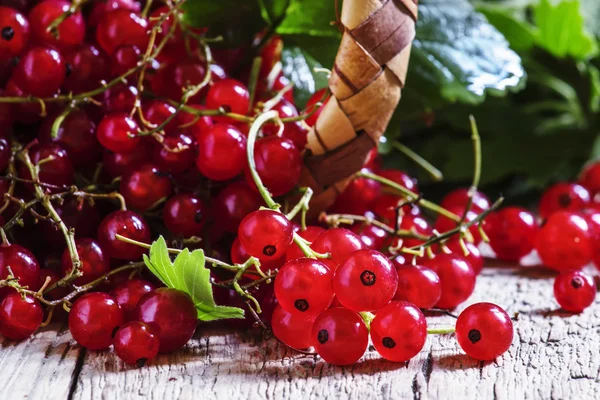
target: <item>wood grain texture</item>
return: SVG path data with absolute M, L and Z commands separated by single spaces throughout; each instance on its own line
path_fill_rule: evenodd
M 552 295 L 553 277 L 537 269 L 487 268 L 478 279 L 476 292 L 468 302 L 492 301 L 506 308 L 509 314 L 519 313 L 515 326 L 515 339 L 508 353 L 494 362 L 482 363 L 471 359 L 461 352 L 453 335 L 430 336 L 423 351 L 406 365 L 382 361 L 372 349 L 359 363 L 347 368 L 329 366 L 317 357 L 301 355 L 287 349 L 272 340 L 266 343 L 253 334 L 238 335 L 217 329 L 200 329 L 195 339 L 182 351 L 161 357 L 145 368 L 133 369 L 124 366 L 111 351 L 86 353 L 81 371 L 76 370 L 77 350 L 68 347 L 69 334 L 49 331 L 37 335 L 36 340 L 3 349 L 0 355 L 0 398 L 46 399 L 46 393 L 57 393 L 56 399 L 65 398 L 73 371 L 78 374 L 73 386 L 73 399 L 225 399 L 361 399 L 365 398 L 400 399 L 600 399 L 600 308 L 598 302 L 580 315 L 571 315 L 558 311 Z M 446 316 L 427 317 L 431 326 L 450 325 L 454 319 Z

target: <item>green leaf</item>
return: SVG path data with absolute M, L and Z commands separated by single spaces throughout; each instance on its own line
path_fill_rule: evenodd
M 309 54 L 299 47 L 285 47 L 282 53 L 282 65 L 284 75 L 294 83 L 294 96 L 295 102 L 298 107 L 304 107 L 308 99 L 313 93 L 327 85 L 327 77 L 325 73 L 321 72 L 314 72 L 314 68 L 320 68 L 323 66 L 318 62 Z
M 597 0 L 581 0 L 581 12 L 584 18 L 585 26 L 588 31 L 593 34 L 597 37 L 600 37 L 600 2 Z
M 203 250 L 195 250 L 191 252 L 186 248 L 179 253 L 173 263 L 170 258 L 164 238 L 162 236 L 151 245 L 150 256 L 143 255 L 144 261 L 147 267 L 168 287 L 182 291 L 190 295 L 196 307 L 198 314 L 198 319 L 205 321 L 233 318 L 244 318 L 244 310 L 234 307 L 216 306 L 213 296 L 212 287 L 210 280 L 210 270 L 205 267 L 205 258 Z
M 410 62 L 405 95 L 400 107 L 419 107 L 423 110 L 429 108 L 438 108 L 449 103 L 460 102 L 474 104 L 482 103 L 488 93 L 497 96 L 504 96 L 506 92 L 520 89 L 524 84 L 525 73 L 518 55 L 508 47 L 508 43 L 502 34 L 486 21 L 483 15 L 474 10 L 473 6 L 466 0 L 425 0 L 420 2 L 416 36 Z
M 286 17 L 278 27 L 276 31 L 280 34 L 304 34 L 314 36 L 321 36 L 340 37 L 340 32 L 330 23 L 336 19 L 335 8 L 335 2 L 332 0 L 291 0 L 289 7 L 287 8 Z
M 598 46 L 596 41 L 586 30 L 584 26 L 584 21 L 580 11 L 580 3 L 576 0 L 564 0 L 557 3 L 553 3 L 549 0 L 542 0 L 534 10 L 534 21 L 539 30 L 539 35 L 537 44 L 555 56 L 561 58 L 572 57 L 579 60 L 587 59 L 597 54 L 598 50 Z
M 509 43 L 510 48 L 518 52 L 525 52 L 532 49 L 536 43 L 539 34 L 536 28 L 525 20 L 515 17 L 513 12 L 495 7 L 478 7 L 478 11 L 485 15 L 488 21 L 497 29 L 502 33 Z

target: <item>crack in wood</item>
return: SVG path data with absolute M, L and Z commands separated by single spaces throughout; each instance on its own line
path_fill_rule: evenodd
M 85 358 L 86 354 L 86 349 L 82 347 L 78 355 L 74 370 L 73 371 L 71 379 L 69 391 L 68 395 L 67 400 L 72 400 L 74 395 L 77 388 L 79 377 L 83 368 Z

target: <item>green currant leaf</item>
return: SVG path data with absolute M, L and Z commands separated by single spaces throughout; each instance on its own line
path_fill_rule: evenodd
M 539 36 L 538 30 L 523 18 L 516 17 L 513 12 L 496 7 L 481 6 L 476 9 L 486 16 L 487 20 L 497 29 L 501 32 L 509 43 L 511 49 L 520 52 L 525 52 L 530 50 L 534 47 Z
M 330 23 L 336 19 L 335 8 L 335 2 L 331 0 L 291 0 L 287 8 L 285 17 L 281 23 L 277 28 L 277 33 L 282 34 L 302 34 L 314 36 L 321 36 L 340 37 L 340 34 L 336 27 Z
M 151 244 L 150 257 L 144 255 L 143 259 L 150 271 L 154 274 L 168 287 L 183 291 L 190 295 L 196 307 L 198 314 L 198 319 L 205 321 L 234 318 L 244 318 L 244 310 L 234 307 L 219 306 L 215 304 L 210 279 L 210 270 L 205 267 L 205 258 L 203 250 L 195 250 L 191 252 L 186 248 L 179 253 L 173 263 L 170 258 L 165 240 L 162 236 Z
M 299 47 L 285 47 L 282 53 L 282 66 L 284 75 L 294 83 L 294 98 L 295 102 L 298 107 L 304 107 L 310 96 L 318 90 L 327 86 L 327 77 L 325 73 L 321 72 L 314 72 L 314 68 L 320 68 L 323 66 L 309 54 Z

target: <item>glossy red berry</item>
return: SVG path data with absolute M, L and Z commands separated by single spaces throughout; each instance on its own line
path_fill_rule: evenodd
M 446 243 L 446 245 L 452 252 L 465 258 L 469 262 L 477 276 L 480 274 L 483 268 L 484 264 L 484 259 L 478 247 L 474 244 L 470 242 L 464 242 L 465 246 L 469 253 L 466 256 L 464 250 L 458 240 L 453 240 Z
M 88 22 L 89 26 L 95 28 L 102 19 L 106 13 L 119 9 L 127 10 L 138 14 L 141 10 L 141 4 L 136 0 L 109 0 L 111 1 L 94 2 L 90 13 L 88 18 Z
M 180 173 L 186 171 L 194 165 L 195 158 L 195 152 L 193 139 L 182 133 L 165 137 L 162 143 L 156 143 L 153 153 L 153 162 L 163 171 L 174 173 Z
M 443 199 L 440 204 L 442 207 L 447 209 L 456 207 L 457 210 L 460 210 L 460 216 L 467 205 L 469 196 L 468 195 L 469 189 L 465 188 L 460 189 L 457 189 L 447 194 Z M 491 203 L 488 197 L 480 191 L 476 191 L 473 197 L 471 209 L 476 213 L 480 213 L 490 207 Z
M 304 349 L 312 346 L 311 335 L 311 328 L 317 315 L 309 315 L 294 313 L 289 313 L 281 306 L 277 305 L 273 313 L 271 320 L 271 326 L 274 336 L 291 348 L 298 349 Z
M 152 143 L 143 139 L 136 148 L 135 151 L 124 153 L 116 153 L 106 150 L 103 155 L 103 167 L 111 177 L 116 177 L 121 176 L 129 171 L 140 168 L 147 163 L 149 158 L 151 157 L 152 149 Z
M 187 343 L 194 333 L 197 325 L 197 313 L 196 308 L 190 296 L 184 292 L 170 288 L 160 288 L 143 296 L 136 307 L 135 312 L 135 320 L 148 324 L 157 331 L 160 342 L 160 347 L 159 352 L 164 353 L 174 351 L 182 347 Z
M 395 301 L 390 303 L 378 311 L 371 323 L 370 330 L 371 339 L 375 348 L 380 355 L 387 360 L 395 362 L 404 362 L 409 360 L 419 353 L 422 349 L 425 343 L 427 336 L 427 325 L 424 314 L 413 303 L 402 301 Z
M 0 138 L 0 171 L 3 171 L 8 167 L 10 160 L 12 150 L 10 145 L 8 141 L 4 138 Z M 2 203 L 4 202 L 3 200 Z
M 309 117 L 305 121 L 310 127 L 314 126 L 325 105 L 328 101 L 328 97 L 325 97 L 328 89 L 324 88 L 317 91 L 311 96 L 307 102 L 306 107 L 306 112 L 308 113 L 312 112 L 315 108 L 317 103 L 322 102 L 323 104 Z
M 346 257 L 353 252 L 364 248 L 364 245 L 358 236 L 352 232 L 344 228 L 333 228 L 327 230 L 318 236 L 312 243 L 311 247 L 315 252 L 323 254 L 329 253 L 331 255 L 330 260 L 334 263 L 338 264 L 345 260 Z
M 301 258 L 289 261 L 280 269 L 275 280 L 275 294 L 280 305 L 289 313 L 311 315 L 316 315 L 329 307 L 334 295 L 332 283 L 333 273 L 328 266 L 317 260 L 309 258 Z
M 48 143 L 34 145 L 29 151 L 31 162 L 36 166 L 40 161 L 45 160 L 39 167 L 39 178 L 41 182 L 53 185 L 60 186 L 70 185 L 74 179 L 74 172 L 72 164 L 66 150 L 56 144 Z M 22 164 L 19 169 L 21 177 L 31 180 L 31 175 L 29 170 L 26 166 Z M 52 191 L 58 191 L 58 189 L 52 189 Z
M 203 175 L 212 180 L 221 181 L 231 179 L 240 174 L 247 163 L 246 158 L 246 138 L 238 129 L 231 125 L 219 123 L 214 125 L 208 130 L 199 132 L 197 139 L 199 151 L 196 161 L 197 168 Z
M 156 87 L 156 84 L 160 85 L 157 91 L 163 95 L 175 101 L 180 101 L 183 94 L 183 90 L 189 87 L 196 86 L 203 82 L 206 76 L 206 63 L 189 60 L 184 60 L 172 63 L 164 69 L 160 71 L 156 82 L 153 87 Z M 193 102 L 200 102 L 205 96 L 207 91 L 204 87 L 199 93 L 193 96 L 190 100 Z M 208 97 L 206 107 L 213 109 L 218 109 L 218 106 L 212 107 L 208 105 Z M 247 110 L 241 113 L 245 114 Z
M 338 197 L 330 210 L 333 213 L 346 213 L 350 214 L 361 215 L 370 210 L 372 204 L 379 195 L 381 190 L 381 185 L 379 182 L 363 177 L 355 177 Z
M 276 105 L 271 108 L 271 110 L 277 111 L 279 115 L 279 118 L 286 118 L 298 116 L 298 112 L 295 106 L 290 102 L 285 99 L 281 99 Z M 272 136 L 277 134 L 279 130 L 279 126 L 272 122 L 268 122 L 261 127 L 262 135 L 268 136 Z M 287 126 L 287 124 L 284 124 L 284 133 Z
M 142 211 L 150 209 L 160 201 L 165 199 L 172 193 L 172 185 L 170 179 L 160 171 L 153 164 L 146 164 L 136 169 L 131 171 L 123 176 L 120 183 L 120 191 L 129 207 Z
M 96 32 L 96 39 L 101 48 L 110 56 L 117 48 L 124 45 L 132 45 L 142 49 L 146 49 L 149 38 L 147 21 L 131 11 L 124 9 L 119 9 L 105 13 L 98 26 Z
M 155 358 L 159 351 L 160 341 L 156 332 L 153 328 L 146 324 L 136 321 L 131 321 L 122 326 L 117 332 L 114 339 L 114 346 L 115 352 L 119 358 L 128 364 L 140 367 L 144 366 L 147 362 Z
M 394 300 L 401 301 L 407 301 L 423 309 L 429 309 L 435 307 L 441 297 L 442 289 L 442 285 L 439 276 L 432 269 L 422 266 L 409 264 L 404 266 L 398 262 L 393 261 L 398 273 L 398 285 L 397 290 L 394 296 Z
M 13 78 L 18 86 L 26 93 L 38 97 L 49 97 L 55 94 L 61 86 L 66 76 L 66 65 L 61 55 L 55 50 L 43 47 L 33 47 L 26 52 L 21 58 L 13 73 Z
M 97 292 L 93 292 L 84 295 L 75 301 L 69 314 L 69 329 L 74 339 L 82 346 L 90 350 L 99 350 L 108 348 L 113 343 L 113 338 L 117 331 L 124 321 L 123 311 L 119 305 L 112 297 L 105 293 Z
M 244 217 L 264 204 L 260 195 L 254 191 L 244 182 L 234 182 L 222 189 L 213 201 L 214 214 L 223 230 L 230 233 L 237 233 L 239 225 Z
M 554 296 L 556 300 L 563 309 L 570 312 L 579 313 L 583 311 L 593 303 L 595 299 L 597 290 L 596 283 L 592 277 L 580 271 L 568 271 L 562 273 L 555 279 L 554 286 Z
M 343 306 L 357 312 L 364 311 L 375 311 L 380 309 L 390 302 L 396 293 L 398 282 L 398 277 L 395 267 L 383 254 L 373 250 L 358 250 L 347 257 L 339 266 L 335 272 L 333 286 L 336 297 Z
M 305 230 L 298 229 L 296 232 L 298 235 L 307 241 L 312 243 L 321 233 L 325 232 L 325 229 L 317 226 L 307 226 Z M 303 252 L 297 244 L 292 243 L 288 249 L 286 253 L 286 261 L 292 260 L 298 258 L 305 257 Z
M 115 235 L 119 234 L 125 237 L 145 243 L 150 243 L 150 231 L 148 225 L 142 217 L 131 211 L 120 210 L 107 215 L 102 221 L 98 229 L 98 240 L 103 250 L 105 250 L 110 257 L 116 259 L 134 261 L 140 259 L 142 255 L 147 251 L 144 248 L 118 240 Z
M 54 32 L 49 29 L 50 25 L 59 17 L 70 9 L 70 2 L 59 0 L 52 1 L 43 1 L 38 4 L 29 12 L 28 17 L 31 27 L 33 40 L 40 44 L 47 45 L 58 49 L 63 52 L 67 51 L 83 43 L 85 36 L 86 28 L 84 19 L 80 11 L 76 11 L 63 20 Z
M 560 210 L 573 211 L 577 211 L 582 209 L 591 203 L 591 197 L 589 191 L 579 184 L 565 183 L 557 183 L 546 190 L 541 197 L 538 208 L 540 216 L 545 219 L 555 212 Z
M 130 70 L 136 67 L 142 58 L 142 54 L 141 50 L 137 47 L 132 45 L 123 45 L 117 48 L 116 48 L 111 57 L 111 70 L 112 76 L 118 76 L 122 75 L 126 73 Z
M 165 102 L 157 100 L 153 100 L 146 104 L 144 104 L 143 111 L 143 115 L 145 120 L 152 124 L 157 126 L 163 123 L 167 119 L 171 117 L 176 113 L 175 107 Z M 173 133 L 177 132 L 177 122 L 174 117 L 164 128 L 166 132 Z
M 414 215 L 408 214 L 401 217 L 399 228 L 408 231 L 415 233 L 424 237 L 428 237 L 432 235 L 432 229 L 426 219 L 425 219 L 419 215 Z M 403 241 L 403 247 L 414 247 L 419 246 L 424 243 L 424 240 L 413 238 L 404 238 Z
M 67 75 L 62 85 L 63 90 L 77 94 L 95 89 L 101 87 L 101 81 L 108 79 L 110 71 L 109 61 L 102 51 L 94 44 L 86 43 L 74 50 L 69 52 L 64 55 L 64 60 L 66 64 Z
M 443 233 L 451 230 L 456 228 L 458 223 L 444 215 L 440 214 L 437 219 L 434 227 L 439 233 Z M 469 231 L 473 237 L 475 244 L 478 245 L 482 240 L 482 238 L 478 228 L 478 224 L 474 224 L 469 227 Z M 459 217 L 462 217 L 464 210 L 464 206 L 456 206 L 452 206 L 446 207 L 447 210 L 453 213 Z M 467 222 L 473 220 L 477 218 L 478 214 L 473 208 L 467 214 L 465 219 Z M 486 223 L 485 220 L 482 224 L 483 227 L 486 227 Z
M 0 302 L 0 334 L 9 339 L 16 340 L 22 340 L 27 338 L 33 334 L 39 327 L 42 323 L 44 314 L 41 306 L 37 300 L 28 295 L 24 296 L 16 292 L 11 292 Z
M 511 320 L 507 313 L 497 305 L 489 303 L 476 303 L 466 308 L 459 316 L 456 323 L 456 337 L 460 347 L 470 356 L 481 361 L 493 360 L 507 351 L 512 343 L 513 337 L 513 325 Z
M 293 239 L 293 230 L 291 222 L 281 213 L 270 210 L 257 210 L 247 215 L 242 221 L 238 229 L 238 237 L 242 246 L 251 255 L 260 259 L 276 259 L 284 256 Z
M 81 263 L 80 271 L 84 274 L 73 282 L 80 286 L 91 282 L 101 277 L 110 271 L 110 267 L 109 258 L 103 251 L 99 244 L 95 239 L 76 239 L 76 247 Z M 66 275 L 72 270 L 72 260 L 68 248 L 63 252 L 61 265 L 63 273 Z
M 247 88 L 239 81 L 232 79 L 225 79 L 213 84 L 209 90 L 206 99 L 206 107 L 210 109 L 217 109 L 222 108 L 229 112 L 245 115 L 249 110 L 249 93 Z
M 411 191 L 415 193 L 419 193 L 419 189 L 415 179 L 411 177 L 403 171 L 395 169 L 384 169 L 378 172 L 380 176 L 390 180 Z
M 8 59 L 20 55 L 27 45 L 30 33 L 30 24 L 25 16 L 13 8 L 0 6 L 0 59 Z
M 319 315 L 313 324 L 311 332 L 312 344 L 317 352 L 326 362 L 336 365 L 349 365 L 354 363 L 360 359 L 367 349 L 369 335 L 368 330 L 360 316 L 356 313 L 345 308 L 337 307 L 326 310 Z
M 237 236 L 231 246 L 230 253 L 230 258 L 232 262 L 238 264 L 242 264 L 248 260 L 251 257 L 242 246 Z M 287 260 L 283 257 L 278 259 L 268 260 L 265 259 L 261 260 L 261 267 L 263 271 L 279 269 Z M 257 279 L 256 269 L 252 267 L 247 271 L 252 273 L 247 273 L 243 275 L 246 277 L 252 279 Z
M 299 152 L 290 140 L 275 136 L 271 136 L 258 140 L 255 145 L 254 154 L 256 170 L 263 184 L 270 192 L 274 196 L 280 196 L 286 194 L 296 186 L 299 180 L 302 167 L 302 159 Z M 248 166 L 246 162 L 245 176 L 246 181 L 252 188 L 256 187 Z
M 544 265 L 550 268 L 560 271 L 564 271 L 580 269 L 591 261 L 593 256 L 593 233 L 585 219 L 580 215 L 567 211 L 557 211 L 550 216 L 535 236 L 535 247 Z
M 16 244 L 0 245 L 0 279 L 6 279 L 9 274 L 9 267 L 15 277 L 19 279 L 19 284 L 27 287 L 32 290 L 37 290 L 39 285 L 40 267 L 37 260 L 31 252 L 22 246 Z M 7 293 L 13 289 L 3 287 L 0 291 L 0 296 Z
M 125 114 L 120 114 L 109 114 L 105 116 L 99 124 L 97 130 L 97 137 L 102 146 L 111 151 L 118 153 L 126 153 L 135 150 L 140 140 L 140 136 L 137 136 L 138 130 L 138 124 L 132 119 Z
M 181 193 L 172 197 L 167 201 L 163 210 L 163 216 L 165 225 L 169 230 L 175 234 L 187 237 L 200 235 L 206 216 L 205 214 L 206 210 L 200 198 L 190 193 Z
M 450 309 L 454 308 L 468 299 L 473 292 L 476 280 L 476 274 L 471 265 L 461 256 L 454 253 L 450 254 L 440 253 L 435 258 L 425 261 L 424 265 L 436 272 L 440 279 L 442 289 L 441 296 L 435 307 L 446 309 Z
M 367 223 L 361 224 L 357 224 L 355 223 L 352 227 L 352 231 L 358 235 L 363 243 L 363 244 L 366 249 L 377 250 L 381 249 L 384 245 L 388 237 L 387 232 L 382 228 L 372 224 Z
M 581 174 L 579 178 L 578 183 L 587 189 L 590 193 L 593 196 L 600 192 L 600 162 L 596 161 L 586 165 Z
M 209 116 L 196 116 L 188 112 L 182 111 L 177 114 L 176 119 L 176 124 L 179 131 L 188 134 L 193 137 L 197 138 L 200 132 L 207 131 L 213 124 L 213 119 Z M 190 107 L 199 110 L 203 110 L 207 109 L 203 106 L 194 104 L 189 106 Z
M 103 109 L 106 114 L 128 114 L 133 108 L 138 95 L 138 91 L 136 87 L 125 84 L 121 84 L 116 86 L 108 88 L 103 94 Z
M 523 208 L 517 207 L 506 207 L 499 211 L 491 214 L 486 220 L 486 227 L 485 231 L 490 240 L 490 245 L 500 260 L 511 261 L 517 261 L 532 251 L 534 247 L 534 242 L 538 229 L 534 215 Z
M 371 203 L 370 207 L 377 216 L 384 222 L 391 226 L 395 226 L 397 220 L 399 223 L 404 215 L 420 215 L 421 213 L 419 207 L 413 204 L 409 204 L 405 205 L 400 208 L 399 207 L 406 202 L 406 199 L 400 196 L 388 193 L 382 193 Z
M 135 278 L 137 279 L 129 279 L 119 284 L 110 291 L 110 295 L 114 298 L 121 307 L 124 313 L 125 320 L 130 322 L 134 317 L 134 311 L 140 299 L 146 294 L 156 289 L 152 283 L 145 280 Z

